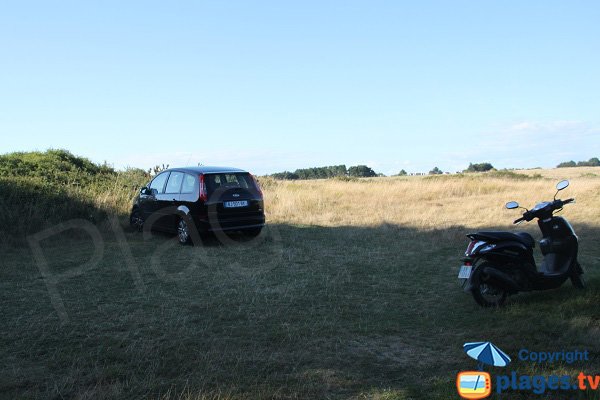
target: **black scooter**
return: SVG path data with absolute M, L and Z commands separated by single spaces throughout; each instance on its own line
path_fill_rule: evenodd
M 554 216 L 555 212 L 562 210 L 564 205 L 574 202 L 573 198 L 565 200 L 556 199 L 556 194 L 568 186 L 569 182 L 565 179 L 556 185 L 557 191 L 553 201 L 539 203 L 531 210 L 526 210 L 521 217 L 513 222 L 517 224 L 537 218 L 543 237 L 539 243 L 544 259 L 538 272 L 533 255 L 535 242 L 532 236 L 524 231 L 515 233 L 499 231 L 478 232 L 466 235 L 471 240 L 465 253 L 464 263 L 458 275 L 466 292 L 471 292 L 476 302 L 483 307 L 497 307 L 504 303 L 508 295 L 524 291 L 553 289 L 559 287 L 568 279 L 579 289 L 585 288 L 582 268 L 577 260 L 578 246 L 578 239 L 572 227 L 565 218 Z M 517 202 L 511 201 L 506 204 L 507 209 L 523 208 Z

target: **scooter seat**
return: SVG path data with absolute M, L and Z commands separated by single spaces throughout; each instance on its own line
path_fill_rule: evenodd
M 502 231 L 485 231 L 467 235 L 475 239 L 487 241 L 493 243 L 504 241 L 515 241 L 521 243 L 527 247 L 531 248 L 535 247 L 535 241 L 529 233 L 525 232 L 519 232 L 515 233 Z

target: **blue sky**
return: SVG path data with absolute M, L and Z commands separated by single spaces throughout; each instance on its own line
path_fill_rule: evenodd
M 497 167 L 551 167 L 562 161 L 600 157 L 600 3 L 596 1 L 416 1 L 197 1 L 193 2 L 135 1 L 24 1 L 3 3 L 0 14 L 0 152 L 64 148 L 98 162 L 106 161 L 118 167 L 130 166 L 216 164 L 238 166 L 261 174 L 312 166 L 367 164 L 382 173 L 425 172 L 435 166 L 450 172 L 465 168 L 469 162 L 490 162 Z

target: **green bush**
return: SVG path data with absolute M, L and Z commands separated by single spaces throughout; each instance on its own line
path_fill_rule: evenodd
M 68 151 L 64 150 L 49 150 L 45 152 L 18 152 L 0 155 L 0 177 L 30 177 L 41 178 L 51 182 L 65 184 L 75 185 L 86 184 L 98 177 L 104 177 L 111 180 L 116 174 L 116 171 L 111 167 L 105 164 L 99 165 L 92 162 L 86 158 L 75 156 Z
M 105 164 L 98 165 L 85 158 L 75 156 L 64 150 L 49 150 L 45 152 L 23 152 L 0 155 L 0 224 L 4 240 L 8 238 L 20 238 L 43 229 L 49 226 L 75 218 L 83 218 L 97 223 L 103 221 L 107 214 L 126 215 L 130 209 L 132 200 L 140 188 L 148 182 L 150 175 L 144 170 L 133 168 L 117 171 Z
M 469 166 L 464 172 L 485 172 L 494 169 L 493 165 L 490 163 L 475 163 L 477 164 L 470 163 Z
M 357 165 L 359 166 L 354 166 L 349 168 L 348 171 L 348 175 L 352 177 L 374 177 L 378 175 L 369 167 L 365 165 Z

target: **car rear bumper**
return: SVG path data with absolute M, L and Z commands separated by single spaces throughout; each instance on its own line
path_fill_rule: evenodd
M 197 221 L 198 230 L 206 232 L 226 231 L 249 229 L 264 227 L 265 223 L 265 218 L 264 214 L 260 214 L 256 215 L 248 215 L 230 216 L 226 217 L 222 216 L 209 218 L 205 216 L 204 218 L 199 218 Z

